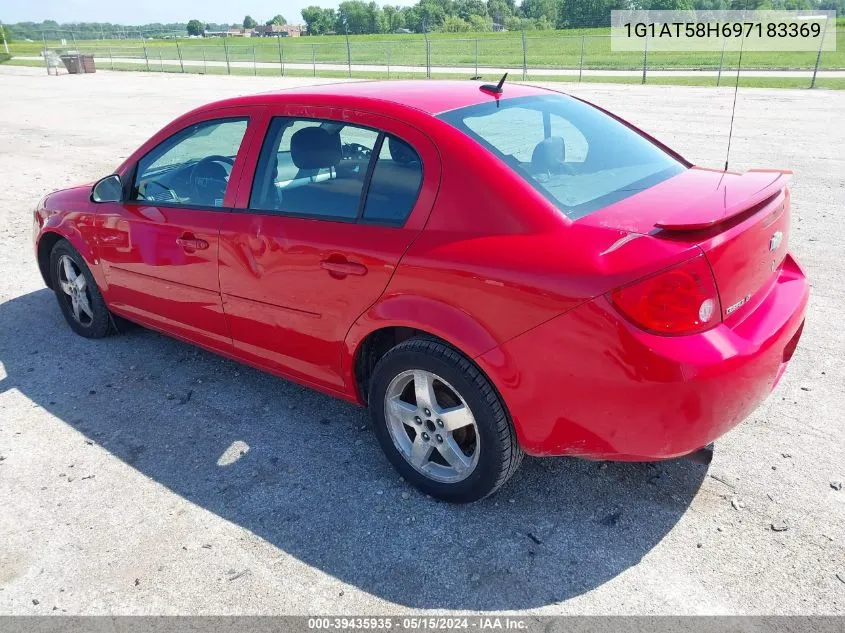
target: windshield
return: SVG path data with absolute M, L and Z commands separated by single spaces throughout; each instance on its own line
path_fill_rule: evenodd
M 639 134 L 596 108 L 564 95 L 545 95 L 499 100 L 442 113 L 438 117 L 477 141 L 502 160 L 561 210 L 569 219 L 577 219 L 661 182 L 686 169 L 685 165 Z

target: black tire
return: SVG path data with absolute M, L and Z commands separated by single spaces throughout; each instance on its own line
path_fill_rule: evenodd
M 406 480 L 422 491 L 435 497 L 452 502 L 465 503 L 477 501 L 495 492 L 511 477 L 521 463 L 524 453 L 519 445 L 507 411 L 492 384 L 476 366 L 453 348 L 437 340 L 425 338 L 413 338 L 399 344 L 386 353 L 377 363 L 369 384 L 368 402 L 376 436 L 387 458 Z M 431 478 L 413 466 L 393 441 L 385 410 L 385 397 L 392 381 L 408 370 L 424 370 L 442 378 L 462 397 L 474 417 L 476 425 L 478 458 L 473 470 L 465 479 L 452 483 L 445 483 Z
M 61 310 L 68 324 L 75 333 L 87 338 L 102 338 L 110 333 L 112 325 L 111 316 L 94 279 L 84 259 L 68 241 L 62 239 L 56 243 L 51 252 L 50 259 L 50 265 L 51 283 Z M 85 284 L 84 293 L 92 314 L 88 315 L 83 312 L 80 320 L 74 314 L 71 297 L 62 290 L 63 274 L 60 270 L 64 263 L 63 257 L 69 258 L 75 264 L 77 273 L 85 277 Z

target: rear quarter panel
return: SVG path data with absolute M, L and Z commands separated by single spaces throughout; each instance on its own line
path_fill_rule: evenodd
M 409 248 L 381 298 L 359 318 L 347 336 L 345 365 L 350 376 L 353 356 L 360 342 L 372 331 L 389 326 L 413 327 L 443 338 L 472 359 L 610 289 L 662 267 L 670 266 L 699 253 L 694 247 L 659 241 L 648 236 L 630 235 L 627 231 L 571 221 L 481 145 L 433 117 L 426 131 L 437 144 L 443 166 L 440 190 L 424 229 Z

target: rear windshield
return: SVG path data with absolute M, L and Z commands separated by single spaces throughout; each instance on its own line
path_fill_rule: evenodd
M 499 100 L 442 113 L 439 117 L 477 141 L 507 164 L 561 210 L 569 219 L 577 219 L 657 184 L 686 169 L 685 165 L 639 134 L 599 110 L 576 99 L 563 95 L 544 95 Z

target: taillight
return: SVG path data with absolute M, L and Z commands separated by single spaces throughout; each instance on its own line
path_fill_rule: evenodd
M 675 336 L 697 333 L 712 328 L 721 321 L 721 307 L 714 276 L 703 254 L 674 267 L 610 292 L 610 299 L 623 316 L 642 329 L 658 334 Z

